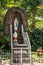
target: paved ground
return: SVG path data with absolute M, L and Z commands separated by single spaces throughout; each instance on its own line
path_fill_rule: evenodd
M 1 63 L 0 64 L 1 65 L 10 65 L 10 60 L 6 60 L 5 62 L 5 60 Z M 43 63 L 34 62 L 33 65 L 43 65 Z M 27 64 L 27 65 L 31 65 L 29 64 Z M 25 65 L 26 65 L 26 64 L 25 64 Z
M 36 62 L 32 65 L 43 65 L 42 63 L 38 63 Z M 6 64 L 4 65 L 8 65 L 10 64 Z M 30 65 L 30 64 L 29 63 L 29 65 Z
M 43 65 L 43 63 L 40 63 L 36 62 L 32 65 Z

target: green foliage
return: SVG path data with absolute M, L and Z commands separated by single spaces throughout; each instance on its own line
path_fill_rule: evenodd
M 3 30 L 4 30 L 4 27 L 3 27 L 4 25 L 3 24 L 4 24 L 4 17 L 6 13 L 10 8 L 14 6 L 14 7 L 22 7 L 26 11 L 28 19 L 30 22 L 28 22 L 28 26 L 30 30 L 29 29 L 30 41 L 31 41 L 31 45 L 32 45 L 32 50 L 36 50 L 38 47 L 42 47 L 43 48 L 43 44 L 42 44 L 43 43 L 43 29 L 41 29 L 43 26 L 42 25 L 43 23 L 42 23 L 43 20 L 41 20 L 41 22 L 38 21 L 38 20 L 35 19 L 36 16 L 42 17 L 43 18 L 43 8 L 40 8 L 40 6 L 39 5 L 43 4 L 43 0 L 0 0 L 0 49 L 4 48 L 7 43 L 7 45 L 10 45 L 10 35 L 3 36 Z M 31 23 L 31 25 L 29 25 Z M 36 27 L 38 27 L 36 28 Z M 41 27 L 41 28 L 40 27 Z M 3 37 L 2 36 L 3 36 Z
M 2 49 L 6 46 L 4 45 L 9 45 L 10 47 L 11 39 L 10 41 L 10 36 L 8 35 L 5 36 L 0 38 L 0 49 Z
M 32 51 L 36 51 L 39 47 L 42 47 L 43 50 L 43 29 L 39 29 L 38 28 L 30 30 L 29 34 L 31 43 L 32 49 Z
M 21 6 L 27 13 L 28 18 L 32 21 L 31 28 L 35 28 L 36 19 L 35 18 L 36 16 L 40 16 L 41 15 L 41 12 L 39 12 L 40 9 L 37 7 L 42 4 L 42 2 L 41 4 L 42 0 L 22 0 Z M 40 13 L 40 15 L 38 14 Z M 41 10 L 41 11 L 42 11 L 43 10 Z M 43 14 L 42 14 L 42 15 L 43 15 Z
M 35 7 L 40 5 L 41 4 L 41 0 L 29 0 L 29 3 L 31 7 Z

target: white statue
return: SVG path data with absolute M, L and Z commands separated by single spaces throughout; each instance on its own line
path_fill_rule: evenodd
M 18 32 L 18 22 L 17 18 L 15 18 L 14 23 L 14 35 L 13 33 L 14 40 L 14 44 L 17 45 L 18 43 L 17 39 L 18 37 L 17 30 Z
M 17 18 L 15 18 L 14 23 L 14 30 L 18 30 L 18 22 Z

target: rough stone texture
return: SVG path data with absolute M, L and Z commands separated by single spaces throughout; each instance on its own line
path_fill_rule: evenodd
M 4 21 L 4 32 L 5 34 L 10 32 L 10 27 L 9 27 L 12 22 L 12 26 L 13 25 L 14 19 L 17 17 L 18 20 L 21 25 L 23 22 L 25 32 L 27 29 L 27 19 L 25 11 L 21 8 L 17 7 L 11 7 L 13 8 L 9 9 L 10 10 L 6 13 Z M 20 24 L 19 27 L 20 29 Z

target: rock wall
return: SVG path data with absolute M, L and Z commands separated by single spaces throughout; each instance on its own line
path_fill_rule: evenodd
M 21 8 L 17 7 L 11 7 L 13 8 L 9 9 L 5 16 L 4 23 L 4 34 L 10 33 L 10 24 L 12 24 L 12 26 L 15 18 L 16 17 L 17 17 L 19 21 L 20 24 L 23 23 L 25 32 L 27 29 L 27 19 L 25 11 Z M 20 25 L 19 24 L 19 26 L 20 26 Z

